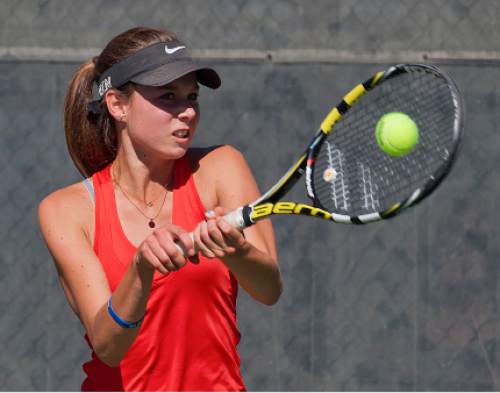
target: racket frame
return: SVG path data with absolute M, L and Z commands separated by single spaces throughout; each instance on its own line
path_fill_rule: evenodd
M 359 84 L 346 94 L 338 105 L 330 110 L 303 154 L 298 159 L 274 185 L 256 201 L 228 213 L 225 218 L 229 223 L 241 229 L 253 225 L 256 221 L 275 215 L 302 215 L 320 218 L 333 221 L 338 223 L 363 224 L 391 218 L 420 202 L 437 187 L 451 170 L 456 157 L 463 133 L 464 116 L 463 101 L 456 85 L 450 77 L 434 66 L 422 64 L 398 64 L 384 71 L 378 72 L 364 82 Z M 314 168 L 314 163 L 320 148 L 327 137 L 334 129 L 335 125 L 364 94 L 386 81 L 414 68 L 418 68 L 437 75 L 445 80 L 450 90 L 456 115 L 454 122 L 452 140 L 452 149 L 436 173 L 432 174 L 425 183 L 404 200 L 396 203 L 384 211 L 355 216 L 351 216 L 328 211 L 323 207 L 315 195 L 313 182 Z M 305 173 L 306 179 L 306 191 L 308 196 L 312 201 L 312 205 L 298 202 L 286 201 L 281 201 L 282 197 L 291 189 Z

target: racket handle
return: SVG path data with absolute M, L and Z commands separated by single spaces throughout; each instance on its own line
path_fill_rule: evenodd
M 235 210 L 234 210 L 227 214 L 223 217 L 225 221 L 239 230 L 243 230 L 246 226 L 243 216 L 243 208 L 241 207 Z M 184 249 L 180 243 L 174 243 L 183 256 L 187 256 L 187 250 Z M 188 234 L 191 236 L 191 239 L 194 243 L 194 236 L 192 232 Z
M 243 216 L 243 207 L 241 207 L 235 210 L 234 210 L 227 214 L 223 217 L 225 221 L 226 221 L 231 225 L 235 227 L 240 231 L 244 229 L 247 225 L 245 223 Z

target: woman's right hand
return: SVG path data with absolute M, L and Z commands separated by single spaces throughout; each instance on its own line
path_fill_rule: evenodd
M 186 264 L 187 260 L 176 245 L 176 242 L 182 249 L 187 251 L 187 256 L 193 264 L 198 262 L 195 254 L 194 243 L 189 233 L 183 229 L 173 224 L 168 224 L 154 230 L 141 244 L 138 248 L 134 260 L 138 267 L 145 268 L 152 271 L 156 270 L 162 274 L 167 274 L 170 272 L 178 270 Z

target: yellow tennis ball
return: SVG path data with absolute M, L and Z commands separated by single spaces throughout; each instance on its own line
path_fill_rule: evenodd
M 375 132 L 377 142 L 382 151 L 394 157 L 400 157 L 409 154 L 416 146 L 419 140 L 419 131 L 415 122 L 407 115 L 401 112 L 391 112 L 382 116 L 377 123 Z

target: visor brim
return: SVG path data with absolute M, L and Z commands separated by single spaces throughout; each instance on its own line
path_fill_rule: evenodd
M 201 66 L 191 61 L 184 61 L 186 60 L 168 63 L 158 67 L 153 70 L 142 73 L 130 79 L 133 82 L 141 85 L 150 86 L 163 86 L 172 82 L 192 72 L 195 72 L 198 82 L 203 85 L 213 89 L 219 88 L 221 84 L 221 80 L 217 72 L 211 68 Z

